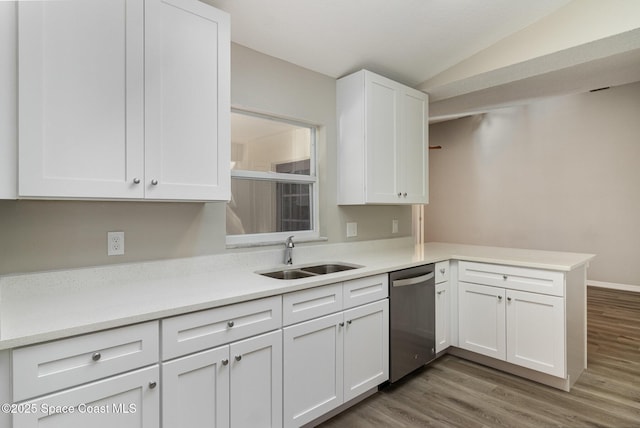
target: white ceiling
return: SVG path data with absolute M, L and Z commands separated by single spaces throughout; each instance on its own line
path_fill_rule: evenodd
M 562 7 L 571 0 L 207 0 L 213 5 L 230 13 L 232 41 L 258 51 L 335 78 L 366 68 L 414 87 L 418 84 Z
M 430 116 L 434 121 L 525 102 L 535 98 L 586 91 L 599 87 L 619 85 L 640 80 L 640 27 L 619 34 L 487 72 L 480 73 L 439 85 L 432 85 L 433 77 L 514 34 L 565 6 L 581 12 L 581 5 L 570 0 L 203 0 L 231 14 L 231 41 L 260 52 L 335 78 L 365 68 L 430 93 Z M 593 0 L 589 4 L 599 6 L 602 13 L 608 13 L 607 8 Z M 633 0 L 619 0 L 621 5 L 632 5 Z M 596 20 L 590 23 L 597 26 L 600 15 L 596 12 Z

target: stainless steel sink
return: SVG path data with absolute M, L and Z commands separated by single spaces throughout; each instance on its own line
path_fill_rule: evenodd
M 339 272 L 356 268 L 354 265 L 339 264 L 333 263 L 328 264 L 323 264 L 306 267 L 301 269 L 306 272 L 310 272 L 317 275 Z
M 274 270 L 255 272 L 261 275 L 277 279 L 289 280 L 340 272 L 358 268 L 363 266 L 358 265 L 332 262 L 333 263 L 314 264 Z
M 297 269 L 292 269 L 288 270 L 282 270 L 267 272 L 260 273 L 261 275 L 266 276 L 277 279 L 282 279 L 287 280 L 303 278 L 307 277 L 314 276 L 314 274 L 305 272 L 301 270 Z

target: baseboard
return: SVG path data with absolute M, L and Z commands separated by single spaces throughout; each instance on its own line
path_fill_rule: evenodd
M 621 290 L 625 291 L 638 292 L 640 293 L 640 285 L 635 285 L 615 283 L 599 281 L 587 280 L 587 286 L 591 286 L 612 289 Z

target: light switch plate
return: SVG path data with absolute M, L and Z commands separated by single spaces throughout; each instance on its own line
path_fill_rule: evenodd
M 392 222 L 392 233 L 394 234 L 398 233 L 398 228 L 399 224 L 397 219 L 393 219 Z
M 347 238 L 352 237 L 356 237 L 358 233 L 357 230 L 357 223 L 355 222 L 348 222 L 346 225 L 346 236 Z

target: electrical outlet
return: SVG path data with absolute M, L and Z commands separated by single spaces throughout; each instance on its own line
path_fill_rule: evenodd
M 120 255 L 124 255 L 125 249 L 124 232 L 107 232 L 107 255 L 109 256 Z
M 398 233 L 398 226 L 399 224 L 397 219 L 393 219 L 392 222 L 392 234 L 394 234 Z
M 346 236 L 347 238 L 352 237 L 356 237 L 358 233 L 357 230 L 357 223 L 355 222 L 348 222 L 346 225 Z

